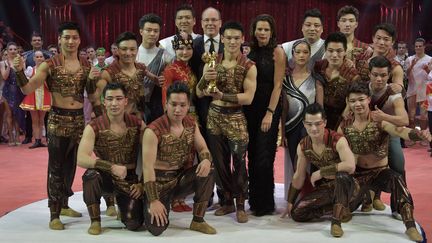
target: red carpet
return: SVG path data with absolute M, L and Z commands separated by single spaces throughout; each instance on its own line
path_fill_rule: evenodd
M 22 145 L 18 147 L 12 147 L 2 144 L 0 147 L 0 180 L 1 184 L 0 191 L 0 216 L 2 216 L 10 211 L 32 202 L 46 198 L 47 149 L 43 148 L 29 150 L 27 145 Z M 430 176 L 432 176 L 432 159 L 426 151 L 426 148 L 416 145 L 414 148 L 404 149 L 406 161 L 407 179 L 409 188 L 415 203 L 415 215 L 416 219 L 422 226 L 429 237 L 432 233 L 432 205 L 430 202 L 432 199 L 432 190 L 430 190 Z M 283 149 L 279 147 L 275 164 L 275 181 L 279 183 L 283 183 Z M 84 170 L 78 167 L 73 188 L 76 191 L 82 191 L 81 180 L 81 176 Z M 388 196 L 384 193 L 383 198 L 388 204 Z

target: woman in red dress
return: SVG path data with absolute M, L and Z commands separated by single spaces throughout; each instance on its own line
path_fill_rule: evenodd
M 38 88 L 32 93 L 26 96 L 22 102 L 20 106 L 23 110 L 27 110 L 31 112 L 33 135 L 35 138 L 35 143 L 28 148 L 31 149 L 41 147 L 46 147 L 46 145 L 42 143 L 41 139 L 44 122 L 45 113 L 50 109 L 51 105 L 51 95 L 48 90 L 45 82 L 44 85 Z M 35 74 L 38 67 L 45 59 L 41 51 L 36 51 L 34 55 L 34 60 L 37 66 L 33 67 L 27 67 L 26 74 L 29 78 Z

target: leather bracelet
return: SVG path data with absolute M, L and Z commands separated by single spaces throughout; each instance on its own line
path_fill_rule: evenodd
M 293 187 L 292 183 L 291 183 L 289 188 L 288 193 L 287 199 L 288 203 L 294 204 L 300 192 L 301 191 Z
M 202 76 L 197 85 L 197 86 L 201 91 L 205 90 L 208 85 L 208 83 L 205 79 L 204 76 Z
M 100 170 L 104 172 L 110 173 L 111 175 L 111 170 L 113 163 L 110 162 L 110 161 L 99 159 L 97 159 L 95 164 L 95 168 Z
M 231 94 L 223 93 L 221 100 L 222 101 L 228 102 L 236 104 L 238 104 L 238 99 L 237 94 Z
M 96 87 L 97 89 L 96 85 L 97 81 L 96 79 L 90 79 L 89 77 L 87 78 L 86 87 L 85 87 L 88 94 L 94 94 L 96 91 Z
M 421 132 L 420 131 L 416 129 L 412 129 L 408 134 L 409 139 L 412 141 L 422 141 L 423 139 L 421 135 Z
M 23 70 L 19 71 L 15 71 L 16 77 L 16 81 L 18 85 L 20 88 L 25 86 L 29 81 L 25 74 Z
M 146 194 L 148 201 L 151 202 L 155 200 L 159 200 L 159 194 L 157 190 L 156 183 L 155 181 L 149 181 L 144 183 L 144 190 Z
M 266 110 L 272 114 L 274 114 L 274 110 L 273 110 L 270 108 L 268 106 Z
M 200 162 L 206 159 L 208 159 L 211 163 L 212 161 L 212 157 L 209 151 L 204 151 L 198 154 L 198 159 L 199 157 Z
M 337 164 L 331 164 L 333 165 L 325 166 L 320 168 L 320 173 L 322 177 L 333 176 L 335 176 L 337 172 Z
M 93 112 L 94 112 L 96 117 L 98 117 L 102 115 L 103 115 L 103 109 L 102 105 L 95 105 L 97 106 L 93 106 Z

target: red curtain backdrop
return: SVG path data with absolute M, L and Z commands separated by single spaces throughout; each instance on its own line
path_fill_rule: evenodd
M 194 29 L 195 33 L 202 33 L 200 21 L 202 9 L 212 6 L 221 11 L 223 21 L 232 20 L 241 21 L 248 33 L 251 20 L 259 14 L 266 13 L 274 16 L 277 24 L 278 43 L 302 37 L 301 30 L 302 17 L 305 10 L 312 8 L 320 9 L 324 17 L 324 39 L 329 32 L 337 31 L 336 18 L 337 10 L 344 5 L 352 5 L 358 8 L 360 12 L 360 23 L 355 35 L 362 41 L 371 42 L 373 27 L 380 22 L 390 22 L 396 25 L 398 32 L 398 39 L 410 42 L 412 37 L 411 28 L 413 20 L 413 0 L 396 1 L 384 0 L 379 1 L 357 0 L 346 1 L 334 0 L 254 0 L 250 1 L 242 0 L 203 0 L 199 1 L 161 0 L 41 0 L 40 5 L 40 19 L 41 31 L 45 37 L 45 44 L 57 43 L 57 27 L 60 22 L 72 20 L 80 23 L 82 31 L 82 47 L 89 44 L 107 47 L 114 41 L 117 35 L 124 31 L 132 31 L 139 34 L 138 21 L 142 15 L 149 13 L 157 13 L 164 21 L 161 33 L 161 38 L 171 35 L 175 32 L 174 17 L 175 9 L 182 3 L 186 2 L 192 4 L 196 12 L 196 24 Z

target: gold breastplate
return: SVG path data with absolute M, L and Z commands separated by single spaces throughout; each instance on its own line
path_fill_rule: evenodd
M 381 159 L 387 156 L 388 152 L 388 147 L 389 135 L 380 128 L 376 122 L 370 122 L 363 131 L 359 131 L 352 125 L 348 126 L 344 128 L 344 135 L 348 140 L 350 144 L 352 150 L 354 154 L 360 155 L 373 154 Z
M 71 97 L 75 100 L 82 103 L 84 99 L 84 90 L 88 75 L 89 69 L 85 67 L 81 67 L 79 71 L 75 73 L 70 73 L 62 66 L 56 66 L 51 69 L 51 74 L 47 80 L 47 84 L 51 92 L 55 92 L 60 94 L 64 97 Z
M 244 92 L 243 91 L 243 83 L 245 76 L 247 72 L 246 68 L 240 65 L 236 65 L 234 68 L 226 69 L 222 64 L 218 64 L 216 65 L 217 77 L 217 87 L 221 92 L 226 93 L 236 94 Z
M 117 134 L 110 130 L 100 130 L 97 135 L 96 138 L 94 150 L 96 155 L 101 159 L 108 160 L 116 164 L 135 164 L 137 160 L 139 144 L 139 136 L 140 134 L 137 127 L 128 127 L 126 133 L 122 135 Z
M 319 155 L 314 151 L 312 149 L 308 149 L 304 151 L 304 154 L 308 161 L 309 161 L 318 168 L 334 164 L 341 162 L 340 157 L 339 159 L 339 154 L 332 149 L 333 148 L 326 147 L 325 148 L 321 154 L 322 155 Z
M 192 156 L 193 143 L 194 139 L 195 127 L 191 126 L 192 127 L 185 127 L 183 132 L 181 136 L 177 137 L 170 133 L 168 133 L 161 135 L 159 144 L 158 149 L 158 153 L 157 157 L 158 163 L 167 163 L 171 167 L 176 169 L 181 167 L 190 160 L 190 156 Z
M 129 103 L 133 103 L 137 104 L 144 95 L 144 85 L 143 81 L 145 76 L 145 72 L 142 70 L 138 69 L 133 77 L 130 77 L 120 71 L 111 76 L 113 82 L 117 82 L 122 83 L 125 87 L 127 91 L 127 97 L 129 101 Z

